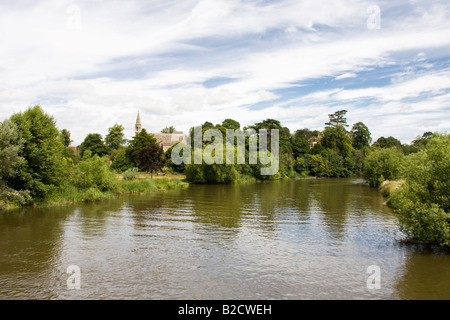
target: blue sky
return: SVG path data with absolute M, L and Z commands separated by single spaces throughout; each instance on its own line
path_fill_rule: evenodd
M 37 103 L 55 117 L 58 127 L 70 130 L 75 144 L 79 144 L 88 133 L 97 132 L 104 135 L 115 122 L 124 125 L 128 139 L 133 135 L 135 118 L 139 109 L 143 126 L 152 133 L 171 125 L 184 131 L 205 121 L 220 123 L 226 118 L 236 119 L 244 126 L 270 118 L 278 119 L 292 131 L 303 128 L 322 129 L 330 113 L 346 108 L 348 124 L 363 121 L 370 129 L 374 140 L 381 136 L 393 136 L 408 143 L 424 131 L 448 131 L 450 127 L 450 3 L 446 1 L 303 1 L 197 0 L 175 1 L 105 1 L 101 0 L 7 1 L 0 0 L 0 121 Z

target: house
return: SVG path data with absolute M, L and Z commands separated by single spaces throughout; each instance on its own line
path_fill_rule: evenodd
M 183 134 L 177 134 L 155 133 L 151 133 L 156 139 L 159 144 L 163 146 L 163 151 L 166 152 L 170 147 L 179 142 L 181 142 L 186 143 L 187 137 Z M 139 134 L 142 130 L 142 126 L 139 111 L 138 112 L 138 113 L 135 126 L 135 135 Z
M 186 136 L 183 134 L 174 134 L 156 133 L 152 133 L 152 134 L 156 139 L 158 143 L 163 146 L 163 151 L 165 152 L 176 143 L 181 142 L 186 143 Z
M 318 143 L 316 142 L 320 142 L 321 141 L 321 137 L 320 135 L 317 137 L 313 137 L 309 139 L 308 140 L 310 145 L 310 149 L 311 149 Z

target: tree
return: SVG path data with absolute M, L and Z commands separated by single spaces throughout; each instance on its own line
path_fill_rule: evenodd
M 391 136 L 390 136 L 387 138 L 383 137 L 378 138 L 376 142 L 375 141 L 376 145 L 377 145 L 382 148 L 390 148 L 394 147 L 400 150 L 402 150 L 402 146 L 401 142 L 397 139 Z
M 68 147 L 73 140 L 71 140 L 71 132 L 66 129 L 62 129 L 60 133 L 61 133 L 61 138 L 64 146 L 67 147 Z
M 404 156 L 402 152 L 394 147 L 390 148 L 377 148 L 369 154 L 366 157 L 364 162 L 363 177 L 369 184 L 370 186 L 377 187 L 385 180 L 396 180 L 400 178 L 401 174 L 401 168 L 404 161 Z
M 179 164 L 175 164 L 172 160 L 172 150 L 181 142 L 177 142 L 167 150 L 164 154 L 164 155 L 167 160 L 167 166 L 169 167 L 176 172 L 181 173 L 183 173 L 185 170 L 185 164 L 183 163 Z M 182 150 L 180 156 L 182 156 L 183 155 L 183 151 Z
M 263 121 L 243 128 L 246 130 L 251 129 L 255 130 L 258 135 L 260 135 L 262 130 L 266 131 L 268 136 L 267 137 L 268 150 L 271 151 L 271 130 L 275 129 L 279 130 L 280 148 L 281 153 L 282 152 L 293 148 L 290 145 L 290 133 L 288 128 L 283 128 L 280 121 L 273 119 L 267 118 L 269 119 L 263 120 Z
M 337 111 L 333 114 L 329 114 L 329 122 L 325 123 L 325 125 L 333 127 L 339 126 L 340 125 L 345 127 L 349 126 L 347 124 L 347 119 L 346 121 L 345 115 L 347 112 L 347 110 L 339 110 L 341 111 Z
M 18 135 L 17 126 L 9 120 L 7 120 L 0 124 L 0 180 L 4 178 L 14 176 L 16 167 L 21 164 L 24 160 L 24 158 L 18 155 L 23 146 L 23 140 L 20 140 Z
M 295 131 L 294 136 L 295 138 L 299 138 L 308 141 L 308 139 L 312 138 L 313 137 L 318 137 L 318 136 L 320 132 L 317 130 L 312 131 L 309 129 L 305 128 L 303 129 L 299 129 Z
M 96 189 L 102 191 L 114 191 L 117 187 L 117 181 L 114 173 L 109 168 L 107 157 L 100 157 L 97 155 L 89 156 L 90 150 L 86 150 L 86 156 L 75 168 L 73 183 L 78 189 L 83 190 Z
M 124 146 L 126 142 L 125 136 L 123 132 L 124 131 L 124 127 L 123 126 L 116 123 L 113 127 L 108 128 L 108 133 L 105 137 L 105 146 L 110 150 L 108 151 L 116 150 L 120 148 L 125 147 Z
M 240 129 L 240 123 L 232 119 L 226 119 L 222 122 L 222 126 L 226 128 L 227 129 L 231 129 L 236 130 Z
M 23 205 L 31 200 L 29 190 L 24 190 L 18 191 L 9 187 L 4 179 L 6 178 L 13 177 L 16 173 L 16 168 L 23 164 L 24 158 L 18 155 L 23 145 L 23 140 L 19 139 L 17 128 L 10 120 L 7 120 L 0 124 L 0 201 L 0 209 L 5 208 L 7 203 L 14 202 Z
M 29 190 L 24 190 L 18 191 L 9 187 L 4 179 L 12 177 L 16 174 L 16 169 L 23 163 L 24 158 L 18 155 L 23 146 L 23 141 L 19 137 L 16 125 L 9 120 L 7 120 L 0 124 L 0 201 L 0 209 L 7 206 L 2 201 L 7 203 L 14 202 L 23 205 L 31 200 Z
M 154 171 L 158 171 L 163 169 L 165 165 L 167 160 L 164 156 L 163 146 L 156 143 L 153 143 L 148 146 L 138 151 L 135 157 L 135 159 L 139 169 L 143 171 L 150 172 L 152 177 Z
M 270 130 L 275 129 L 276 129 L 280 130 L 282 127 L 280 121 L 273 119 L 268 118 L 268 119 L 261 121 L 263 122 L 256 123 L 253 125 L 249 125 L 251 126 L 244 127 L 244 130 L 251 129 L 253 129 L 258 132 L 259 130 L 264 129 L 268 131 L 270 134 Z
M 213 123 L 209 122 L 210 121 L 205 121 L 203 125 L 201 126 L 204 128 L 212 128 L 214 127 Z
M 391 195 L 389 202 L 400 216 L 401 229 L 413 239 L 422 242 L 434 243 L 450 247 L 450 135 L 434 134 L 425 146 L 417 153 L 412 154 L 407 157 L 403 172 L 404 183 Z
M 306 154 L 309 152 L 310 148 L 310 146 L 309 141 L 301 137 L 297 137 L 295 134 L 292 138 L 292 149 L 294 157 L 296 158 L 304 154 Z
M 63 161 L 64 147 L 60 137 L 60 133 L 56 126 L 54 118 L 44 113 L 41 107 L 37 105 L 29 108 L 25 112 L 14 114 L 10 119 L 17 127 L 19 138 L 23 140 L 23 146 L 18 155 L 24 158 L 23 163 L 18 167 L 17 172 L 13 177 L 8 178 L 8 185 L 15 190 L 29 190 L 31 195 L 35 199 L 40 200 L 44 199 L 47 194 L 58 186 L 62 184 L 66 176 L 65 166 Z
M 174 126 L 167 127 L 167 125 L 165 128 L 161 130 L 161 133 L 172 134 L 178 134 L 182 133 L 181 131 L 177 131 L 174 127 Z
M 125 171 L 133 167 L 134 164 L 130 160 L 126 155 L 126 150 L 122 148 L 118 149 L 113 150 L 110 156 L 110 160 L 112 161 L 110 168 L 120 173 Z
M 91 151 L 92 155 L 97 155 L 101 157 L 108 154 L 108 150 L 103 140 L 102 136 L 98 133 L 91 133 L 86 136 L 86 137 L 82 143 L 80 144 L 79 149 L 82 156 L 83 156 L 86 151 L 89 150 Z
M 417 136 L 415 140 L 412 141 L 412 146 L 416 147 L 419 149 L 424 148 L 429 141 L 433 138 L 434 134 L 431 132 L 426 132 L 421 136 Z
M 129 143 L 126 149 L 126 155 L 129 159 L 133 166 L 136 165 L 136 159 L 135 159 L 137 152 L 146 147 L 147 147 L 152 144 L 156 143 L 156 138 L 152 135 L 148 133 L 147 133 L 146 129 L 142 129 L 141 132 L 136 135 Z
M 364 123 L 360 122 L 358 122 L 353 125 L 351 131 L 353 139 L 353 144 L 352 144 L 355 149 L 361 149 L 367 146 L 367 147 L 370 146 L 371 140 L 372 142 L 371 134 L 368 128 Z
M 335 126 L 330 126 L 325 128 L 323 132 L 322 138 L 320 144 L 325 148 L 331 149 L 336 151 L 344 158 L 349 157 L 351 154 L 353 148 L 351 139 L 349 133 L 345 129 L 343 125 L 337 125 Z

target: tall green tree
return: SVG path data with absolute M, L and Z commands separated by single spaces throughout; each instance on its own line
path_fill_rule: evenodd
M 72 141 L 71 139 L 71 135 L 70 131 L 66 129 L 62 129 L 60 133 L 61 133 L 61 138 L 65 147 L 68 147 Z
M 132 140 L 130 140 L 128 145 L 126 149 L 126 155 L 130 161 L 133 165 L 137 165 L 136 160 L 135 158 L 137 153 L 142 149 L 154 143 L 156 143 L 156 138 L 151 134 L 147 133 L 146 129 L 142 129 L 141 132 L 134 136 Z
M 378 187 L 384 180 L 398 180 L 401 176 L 401 170 L 404 160 L 404 156 L 402 152 L 395 147 L 387 148 L 379 148 L 375 147 L 375 149 L 365 157 L 363 173 L 363 178 L 368 182 L 370 186 Z
M 295 139 L 296 138 L 300 138 L 307 141 L 311 138 L 314 137 L 319 137 L 317 136 L 321 133 L 317 130 L 311 130 L 307 128 L 303 128 L 305 129 L 299 129 L 294 132 Z
M 83 142 L 80 144 L 79 149 L 82 156 L 84 155 L 87 150 L 91 151 L 92 156 L 93 155 L 97 155 L 100 157 L 104 156 L 108 154 L 108 149 L 105 144 L 101 135 L 102 134 L 96 133 L 89 133 L 85 138 Z
M 65 166 L 63 161 L 64 147 L 53 117 L 45 113 L 39 105 L 28 108 L 25 112 L 12 115 L 11 120 L 17 127 L 19 136 L 24 142 L 23 147 L 18 155 L 24 158 L 24 160 L 17 170 L 17 173 L 12 177 L 8 181 L 9 186 L 16 190 L 29 190 L 33 198 L 38 200 L 42 199 L 64 181 L 65 175 Z
M 401 142 L 397 139 L 391 136 L 390 136 L 386 138 L 382 136 L 383 137 L 378 138 L 375 144 L 382 148 L 390 148 L 394 147 L 400 150 L 402 150 L 402 146 Z
M 0 208 L 7 206 L 3 203 L 15 202 L 22 205 L 26 204 L 30 199 L 29 191 L 27 190 L 18 191 L 9 187 L 4 179 L 12 177 L 16 174 L 17 167 L 23 163 L 24 158 L 18 155 L 23 146 L 23 140 L 20 141 L 16 125 L 9 120 L 7 120 L 0 124 L 0 201 Z
M 310 146 L 309 141 L 301 137 L 299 137 L 295 135 L 293 135 L 292 140 L 292 149 L 294 157 L 296 158 L 300 156 L 308 153 L 310 149 Z
M 240 123 L 232 119 L 228 119 L 230 118 L 226 119 L 222 122 L 222 126 L 226 128 L 227 129 L 231 129 L 236 130 L 240 129 Z
M 434 134 L 433 133 L 428 131 L 423 133 L 422 136 L 418 136 L 413 140 L 411 144 L 415 147 L 419 149 L 424 148 L 429 141 L 433 138 Z
M 402 176 L 404 183 L 394 192 L 389 201 L 400 216 L 401 229 L 414 240 L 422 242 L 439 244 L 450 248 L 450 135 L 434 134 L 423 148 L 417 153 L 412 154 L 406 157 L 406 163 L 404 167 Z
M 182 133 L 181 131 L 177 131 L 174 126 L 168 126 L 167 128 L 167 126 L 161 130 L 161 133 L 170 134 L 178 134 Z
M 323 132 L 322 138 L 320 144 L 325 148 L 331 149 L 337 151 L 343 158 L 350 157 L 353 148 L 352 145 L 352 141 L 349 133 L 345 129 L 343 125 L 337 125 L 335 126 L 330 126 L 325 128 Z
M 126 150 L 123 148 L 119 148 L 121 149 L 116 149 L 111 152 L 110 159 L 112 163 L 110 167 L 114 170 L 121 173 L 127 170 L 133 168 L 134 164 L 126 155 Z
M 367 126 L 362 122 L 358 122 L 353 125 L 351 131 L 353 139 L 353 147 L 356 149 L 362 149 L 362 148 L 370 146 L 371 140 L 372 142 L 371 134 Z
M 23 157 L 19 156 L 19 152 L 20 152 L 23 146 L 23 140 L 20 140 L 18 134 L 17 127 L 14 123 L 9 120 L 7 120 L 0 124 L 0 180 L 7 177 L 14 176 L 16 167 L 24 161 Z
M 116 150 L 120 148 L 124 147 L 125 143 L 126 143 L 125 134 L 123 133 L 124 129 L 123 125 L 116 124 L 108 129 L 108 133 L 105 137 L 105 144 L 109 151 Z
M 329 114 L 329 122 L 325 123 L 326 126 L 337 127 L 335 126 L 340 126 L 347 127 L 347 125 L 348 127 L 347 120 L 345 117 L 347 110 L 341 110 L 337 111 L 333 114 Z

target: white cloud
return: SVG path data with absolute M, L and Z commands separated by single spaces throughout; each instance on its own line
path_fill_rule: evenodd
M 397 82 L 384 87 L 369 84 L 359 89 L 339 89 L 319 88 L 313 93 L 286 98 L 276 90 L 290 88 L 295 91 L 297 85 L 314 86 L 315 80 L 327 77 L 343 81 L 347 79 L 358 81 L 359 72 L 397 63 L 396 55 L 408 51 L 415 52 L 414 62 L 424 64 L 433 56 L 447 57 L 450 43 L 449 5 L 445 2 L 409 4 L 381 1 L 381 30 L 368 30 L 366 26 L 368 1 L 300 1 L 292 0 L 267 3 L 244 1 L 170 1 L 149 3 L 145 1 L 43 1 L 35 3 L 0 4 L 0 117 L 4 118 L 33 104 L 40 103 L 56 117 L 60 128 L 69 128 L 77 144 L 90 132 L 104 133 L 116 122 L 123 123 L 131 136 L 137 110 L 141 110 L 144 124 L 153 132 L 171 124 L 182 131 L 207 120 L 217 122 L 230 117 L 247 124 L 270 117 L 279 118 L 293 129 L 308 126 L 319 128 L 338 103 L 344 104 L 355 114 L 372 120 L 377 111 L 390 109 L 393 119 L 404 119 L 402 109 L 421 110 L 418 104 L 399 101 L 405 98 L 417 97 L 440 113 L 443 107 L 433 102 L 439 96 L 445 97 L 450 87 L 448 69 L 437 73 L 430 64 L 429 70 L 418 76 L 414 70 L 397 77 Z M 379 106 L 371 106 L 371 111 L 359 112 L 357 105 L 367 99 L 377 99 Z M 205 87 L 201 83 L 214 78 L 231 78 L 230 82 L 211 88 Z M 406 137 L 413 135 L 414 121 L 398 133 Z M 439 122 L 426 122 L 444 129 L 446 119 L 445 115 Z M 264 101 L 269 107 L 257 110 L 251 106 Z M 408 14 L 397 16 L 398 8 L 403 6 Z M 380 129 L 392 130 L 396 127 L 379 124 Z M 67 9 L 75 5 L 80 11 Z M 448 104 L 448 98 L 441 101 Z
M 345 73 L 344 73 L 336 77 L 335 76 L 335 80 L 339 80 L 348 78 L 352 78 L 357 77 L 357 74 L 352 72 L 347 72 Z

